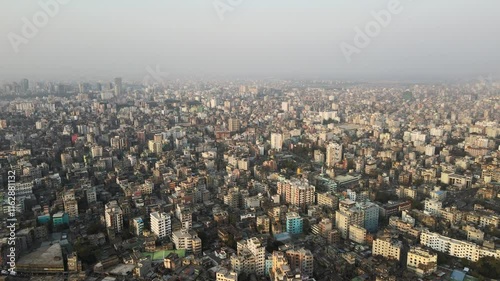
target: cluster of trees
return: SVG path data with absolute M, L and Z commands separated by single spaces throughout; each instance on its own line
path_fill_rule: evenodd
M 473 276 L 479 277 L 483 277 L 495 279 L 500 276 L 500 260 L 493 257 L 482 257 L 476 262 L 471 262 L 467 260 L 463 260 L 462 263 L 465 266 L 470 268 Z

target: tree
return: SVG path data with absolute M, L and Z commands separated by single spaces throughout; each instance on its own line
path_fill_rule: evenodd
M 473 272 L 474 270 L 478 273 L 485 277 L 490 278 L 498 278 L 500 275 L 500 259 L 497 259 L 493 257 L 481 257 L 476 263 L 472 263 L 471 268 L 472 266 Z

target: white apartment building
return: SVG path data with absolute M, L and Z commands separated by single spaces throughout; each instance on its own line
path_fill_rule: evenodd
M 283 142 L 283 135 L 279 133 L 272 133 L 271 136 L 271 148 L 273 149 L 277 149 L 275 150 L 280 151 L 282 150 Z
M 151 231 L 160 239 L 163 239 L 170 236 L 171 234 L 171 216 L 165 213 L 154 212 L 150 214 Z
M 496 258 L 500 258 L 500 249 L 492 249 L 483 247 L 471 242 L 454 239 L 435 233 L 429 232 L 428 230 L 424 230 L 421 234 L 420 239 L 420 243 L 424 246 L 429 247 L 437 251 L 445 253 L 455 257 L 468 259 L 468 260 L 476 262 L 482 257 L 491 256 Z
M 442 202 L 436 199 L 426 199 L 424 203 L 424 211 L 425 211 L 432 215 L 439 216 L 440 216 L 440 212 L 442 208 Z

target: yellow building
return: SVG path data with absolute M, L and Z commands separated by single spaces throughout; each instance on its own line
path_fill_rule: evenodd
M 390 259 L 400 260 L 400 257 L 402 245 L 401 241 L 393 239 L 387 236 L 384 236 L 374 240 L 372 248 L 372 252 L 374 256 L 379 255 L 387 258 Z
M 434 254 L 429 251 L 419 247 L 415 247 L 410 249 L 408 253 L 407 262 L 407 268 L 417 273 L 417 275 L 422 276 L 430 274 L 437 270 L 437 254 Z

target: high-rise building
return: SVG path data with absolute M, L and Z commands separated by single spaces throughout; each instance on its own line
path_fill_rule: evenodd
M 303 220 L 298 213 L 294 212 L 290 212 L 286 214 L 286 230 L 288 233 L 295 234 L 301 234 L 303 231 Z
M 61 156 L 61 163 L 63 167 L 64 168 L 65 168 L 69 167 L 72 163 L 72 158 L 70 154 L 68 153 L 62 153 Z
M 331 143 L 326 147 L 326 163 L 327 167 L 334 167 L 335 164 L 341 162 L 342 160 L 342 154 L 343 150 L 342 145 L 343 144 Z
M 103 155 L 103 147 L 98 145 L 94 145 L 96 146 L 92 146 L 91 150 L 91 154 L 93 158 L 102 157 Z
M 151 231 L 160 239 L 163 239 L 170 236 L 171 234 L 171 218 L 168 214 L 164 213 L 154 212 L 150 214 Z
M 230 257 L 231 263 L 233 270 L 240 274 L 244 272 L 247 273 L 254 273 L 260 276 L 264 276 L 265 266 L 265 247 L 262 242 L 262 241 L 255 237 L 246 240 L 242 240 L 237 242 L 237 254 Z
M 336 226 L 339 231 L 342 238 L 347 239 L 349 236 L 349 229 L 351 225 L 355 225 L 362 226 L 364 223 L 364 211 L 360 208 L 356 207 L 354 202 L 348 199 L 340 202 L 339 206 L 339 210 L 336 211 Z
M 115 200 L 108 202 L 105 206 L 105 215 L 106 227 L 114 229 L 116 233 L 122 232 L 123 228 L 123 212 L 121 208 L 116 200 Z
M 152 153 L 157 154 L 161 153 L 163 151 L 163 147 L 161 142 L 156 142 L 153 140 L 149 140 L 148 144 L 148 148 Z
M 114 79 L 114 85 L 115 95 L 118 96 L 122 94 L 122 78 L 118 78 L 120 77 Z
M 116 137 L 111 138 L 110 142 L 110 146 L 114 149 L 120 150 L 126 147 L 126 142 L 125 138 L 118 136 L 114 136 Z
M 282 109 L 283 111 L 288 112 L 289 110 L 289 103 L 284 101 L 284 102 L 281 103 Z
M 78 203 L 75 196 L 75 192 L 72 188 L 72 190 L 66 191 L 63 198 L 64 208 L 65 212 L 68 214 L 70 219 L 74 219 L 78 217 Z
M 28 92 L 29 88 L 29 80 L 27 79 L 22 79 L 21 82 L 21 91 L 24 93 Z
M 278 188 L 278 193 L 283 201 L 290 204 L 294 206 L 300 207 L 303 211 L 309 205 L 314 204 L 315 196 L 315 187 L 309 184 L 308 180 L 304 178 L 299 179 L 297 178 L 293 178 L 289 179 L 284 179 L 278 182 L 277 186 Z
M 132 220 L 132 231 L 134 235 L 139 237 L 143 235 L 144 227 L 144 221 L 141 217 L 137 217 Z
M 230 132 L 235 132 L 239 131 L 241 127 L 240 126 L 240 120 L 235 118 L 230 118 L 228 121 L 228 128 Z
M 363 210 L 364 214 L 364 222 L 363 226 L 367 231 L 372 233 L 377 231 L 378 229 L 379 215 L 380 210 L 378 205 L 374 203 L 370 202 L 365 202 L 361 203 L 358 203 L 358 207 Z
M 314 257 L 311 251 L 303 248 L 295 250 L 290 250 L 286 251 L 286 255 L 287 259 L 292 271 L 299 270 L 302 275 L 304 276 L 313 277 L 313 270 L 314 266 L 313 265 Z
M 87 203 L 90 204 L 95 203 L 97 200 L 97 196 L 96 187 L 94 186 L 88 186 L 86 189 L 86 193 Z
M 182 207 L 179 205 L 178 204 L 175 213 L 176 218 L 181 222 L 181 228 L 189 230 L 192 228 L 192 212 L 190 208 L 186 207 Z
M 281 151 L 282 150 L 283 142 L 283 135 L 280 133 L 272 133 L 271 136 L 271 148 L 277 150 L 277 151 Z

